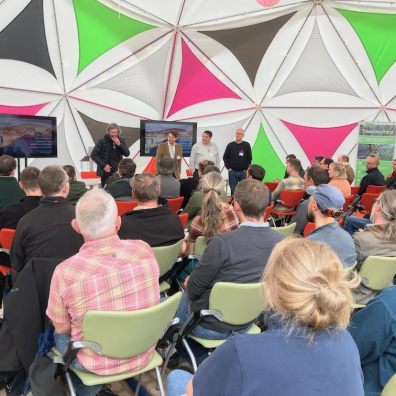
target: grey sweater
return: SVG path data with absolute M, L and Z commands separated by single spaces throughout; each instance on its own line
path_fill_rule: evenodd
M 188 295 L 191 301 L 191 307 L 192 311 L 196 312 L 209 307 L 209 296 L 212 288 L 216 282 L 252 283 L 260 281 L 261 277 L 269 256 L 276 243 L 283 239 L 284 237 L 267 227 L 240 226 L 238 229 L 224 234 L 219 235 L 210 240 L 203 256 L 199 264 L 192 273 L 189 280 L 187 290 Z M 228 331 L 240 329 L 247 326 L 234 326 L 222 323 L 214 318 L 210 317 L 201 322 L 201 325 L 209 329 L 220 331 Z

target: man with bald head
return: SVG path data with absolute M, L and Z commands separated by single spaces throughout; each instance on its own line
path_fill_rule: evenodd
M 376 186 L 386 185 L 384 175 L 380 172 L 378 168 L 380 160 L 376 157 L 372 156 L 368 156 L 366 160 L 366 171 L 367 175 L 363 177 L 360 183 L 360 188 L 357 194 L 360 196 L 365 193 L 369 185 L 378 185 Z
M 238 128 L 235 133 L 235 140 L 227 145 L 226 149 L 224 153 L 223 158 L 225 166 L 228 170 L 229 174 L 229 181 L 231 192 L 233 196 L 235 188 L 239 182 L 246 178 L 246 172 L 252 160 L 252 156 L 251 147 L 249 143 L 243 140 L 244 136 L 244 131 L 242 128 Z

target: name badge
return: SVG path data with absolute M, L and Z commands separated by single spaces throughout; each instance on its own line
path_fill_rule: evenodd
M 176 158 L 178 159 L 176 160 L 178 160 L 182 159 L 181 158 L 180 154 L 179 156 L 178 154 Z
M 244 156 L 244 152 L 242 151 L 240 151 L 239 154 L 240 157 L 243 157 Z

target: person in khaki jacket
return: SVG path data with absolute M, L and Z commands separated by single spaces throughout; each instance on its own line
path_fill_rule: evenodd
M 162 143 L 158 145 L 156 156 L 156 165 L 158 170 L 159 163 L 162 158 L 167 156 L 172 158 L 174 163 L 174 168 L 173 172 L 175 177 L 180 180 L 181 169 L 182 151 L 182 146 L 176 142 L 178 135 L 176 131 L 169 131 L 167 137 L 167 142 Z

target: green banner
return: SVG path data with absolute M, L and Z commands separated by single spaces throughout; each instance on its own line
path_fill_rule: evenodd
M 392 170 L 392 164 L 394 157 L 396 129 L 396 124 L 390 123 L 379 123 L 360 123 L 359 128 L 358 153 L 357 156 L 355 184 L 359 185 L 361 180 L 366 174 L 366 160 L 368 156 L 378 157 L 380 160 L 379 170 L 384 174 L 385 178 Z

